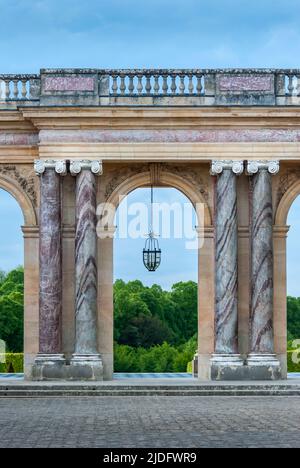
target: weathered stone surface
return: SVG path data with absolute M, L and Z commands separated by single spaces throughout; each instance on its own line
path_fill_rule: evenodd
M 118 129 L 112 130 L 41 130 L 39 135 L 41 142 L 45 143 L 74 142 L 82 143 L 87 142 L 93 143 L 124 142 L 178 142 L 182 143 L 195 142 L 292 142 L 300 142 L 300 130 L 296 129 L 233 129 L 223 130 L 225 129 L 181 130 L 177 129 L 171 130 L 168 129 L 158 130 L 137 129 L 123 130 Z M 0 142 L 4 141 L 8 144 L 13 141 L 11 137 L 0 136 Z
M 44 84 L 44 91 L 72 91 L 76 92 L 83 91 L 94 91 L 95 83 L 95 79 L 91 77 L 74 77 L 71 76 L 67 77 L 46 77 Z
M 222 75 L 218 77 L 217 81 L 219 88 L 219 90 L 223 92 L 225 91 L 230 92 L 250 92 L 248 91 L 270 92 L 274 91 L 274 83 L 273 76 L 267 75 Z

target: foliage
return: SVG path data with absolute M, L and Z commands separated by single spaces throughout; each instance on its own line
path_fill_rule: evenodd
M 191 372 L 191 362 L 197 347 L 197 284 L 191 281 L 174 284 L 171 291 L 164 291 L 158 284 L 147 288 L 139 281 L 126 282 L 117 279 L 114 286 L 115 360 L 115 370 L 121 372 L 185 372 L 188 368 Z M 6 342 L 7 350 L 14 354 L 8 354 L 8 366 L 0 363 L 0 369 L 14 369 L 14 372 L 21 372 L 22 366 L 23 334 L 23 299 L 24 277 L 23 268 L 19 267 L 7 274 L 0 270 L 0 338 Z M 288 347 L 289 351 L 293 349 L 293 341 L 300 338 L 300 298 L 287 297 Z M 291 351 L 288 355 L 289 371 L 300 371 L 299 366 L 291 362 Z
M 6 342 L 7 351 L 18 353 L 23 351 L 23 303 L 24 275 L 23 268 L 19 267 L 6 275 L 2 271 L 0 274 L 0 339 Z
M 287 301 L 287 312 L 288 310 L 287 317 L 288 338 L 289 342 L 291 340 L 300 339 L 300 298 L 296 298 L 288 296 Z
M 23 360 L 24 356 L 23 353 L 6 353 L 5 355 L 1 354 L 0 355 L 0 373 L 22 373 L 23 371 Z M 6 362 L 1 362 L 4 361 Z
M 115 324 L 114 335 L 115 341 L 121 344 L 137 347 L 143 346 L 147 348 L 167 342 L 173 345 L 179 345 L 187 341 L 194 335 L 197 328 L 197 284 L 191 281 L 184 283 L 183 282 L 175 284 L 170 292 L 162 290 L 161 286 L 155 285 L 148 287 L 144 286 L 140 281 L 133 281 L 126 283 L 121 280 L 116 280 L 114 287 L 114 319 Z
M 287 354 L 287 360 L 288 368 L 288 372 L 300 372 L 300 347 L 299 350 L 295 352 L 295 350 L 289 350 Z M 298 361 L 299 359 L 299 363 L 297 363 L 293 362 L 293 355 L 295 356 Z

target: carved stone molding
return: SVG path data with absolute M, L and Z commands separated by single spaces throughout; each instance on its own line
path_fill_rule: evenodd
M 258 174 L 259 170 L 267 170 L 270 174 L 274 175 L 278 173 L 280 168 L 280 164 L 278 160 L 268 161 L 258 160 L 256 161 L 248 161 L 247 166 L 247 173 L 250 175 Z
M 240 161 L 226 160 L 213 160 L 211 164 L 211 175 L 216 176 L 214 175 L 219 175 L 225 170 L 232 170 L 233 173 L 237 175 L 241 175 L 244 171 L 244 165 L 243 161 L 239 160 Z
M 173 173 L 185 179 L 190 182 L 201 195 L 205 201 L 209 201 L 209 191 L 207 183 L 202 176 L 204 172 L 199 167 L 195 167 L 186 165 L 179 165 L 168 163 L 161 163 L 161 170 L 166 172 Z M 201 174 L 202 171 L 202 175 Z
M 15 181 L 20 187 L 27 195 L 36 209 L 37 205 L 37 194 L 35 184 L 35 179 L 32 168 L 27 166 L 18 166 L 18 168 L 14 165 L 0 165 L 0 173 Z
M 70 165 L 70 171 L 71 175 L 75 176 L 79 174 L 82 170 L 86 169 L 91 170 L 92 173 L 96 175 L 102 175 L 103 173 L 103 168 L 102 161 L 98 160 L 71 160 Z
M 54 169 L 56 173 L 62 175 L 66 175 L 67 173 L 66 161 L 64 160 L 35 160 L 34 165 L 34 169 L 36 174 L 40 176 L 41 175 L 47 170 L 45 169 Z
M 107 200 L 112 194 L 116 188 L 126 180 L 131 177 L 135 175 L 149 171 L 149 165 L 145 164 L 141 165 L 124 166 L 120 166 L 120 168 L 118 171 L 114 171 L 111 178 L 108 182 L 105 189 L 105 199 Z

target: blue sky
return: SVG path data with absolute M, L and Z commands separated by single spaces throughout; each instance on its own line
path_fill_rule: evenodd
M 256 67 L 299 68 L 300 34 L 300 0 L 294 0 L 194 0 L 89 0 L 85 2 L 81 0 L 0 0 L 0 29 L 1 73 L 15 73 L 38 72 L 40 68 L 72 67 L 119 68 L 148 67 L 177 68 Z M 163 251 L 163 262 L 155 277 L 145 271 L 141 263 L 142 240 L 134 241 L 116 241 L 116 256 L 115 269 L 116 277 L 122 277 L 127 280 L 138 277 L 148 284 L 155 281 L 166 287 L 179 280 L 196 279 L 197 271 L 196 254 L 192 251 L 186 252 L 183 242 L 161 240 Z M 21 233 L 16 227 L 23 223 L 20 210 L 12 198 L 0 190 L 0 268 L 7 270 L 23 262 L 23 243 Z M 293 226 L 289 236 L 289 253 L 288 262 L 290 294 L 300 296 L 300 256 L 297 242 L 300 230 L 300 201 L 296 201 L 290 214 L 290 222 Z M 179 193 L 165 191 L 160 194 L 165 199 L 185 201 Z M 147 192 L 136 192 L 131 195 L 133 201 L 147 197 Z
M 300 19 L 300 0 L 194 0 L 89 0 L 85 2 L 81 0 L 0 0 L 1 27 L 0 32 L 1 72 L 36 72 L 43 67 L 191 67 L 299 67 Z

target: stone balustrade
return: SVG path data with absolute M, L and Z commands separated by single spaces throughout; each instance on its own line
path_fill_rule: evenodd
M 40 95 L 40 75 L 6 75 L 0 74 L 0 103 L 19 101 L 39 101 Z
M 244 69 L 217 69 L 213 70 L 189 69 L 156 69 L 108 70 L 82 69 L 66 69 L 50 70 L 44 69 L 37 75 L 0 75 L 0 108 L 10 108 L 19 105 L 43 105 L 140 105 L 144 106 L 161 105 L 190 105 L 194 106 L 221 105 L 300 105 L 300 70 Z

